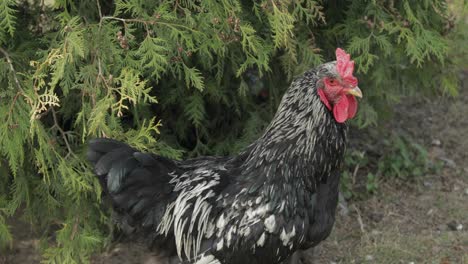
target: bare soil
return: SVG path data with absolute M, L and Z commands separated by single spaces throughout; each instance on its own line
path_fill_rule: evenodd
M 335 227 L 330 237 L 315 249 L 313 263 L 426 263 L 449 264 L 453 263 L 468 264 L 468 82 L 464 82 L 460 96 L 453 99 L 445 98 L 408 100 L 396 107 L 394 117 L 385 125 L 386 129 L 399 133 L 403 132 L 428 149 L 430 161 L 444 163 L 443 167 L 433 174 L 425 175 L 414 181 L 402 181 L 391 175 L 385 175 L 378 183 L 377 193 L 365 199 L 350 201 L 345 205 L 348 210 L 339 210 Z M 11 249 L 0 254 L 0 263 L 39 263 L 41 259 L 38 236 L 33 234 L 28 225 L 16 219 L 9 219 L 15 239 Z M 143 263 L 148 264 L 155 263 L 147 249 L 139 245 L 124 243 L 119 243 L 104 252 L 93 256 L 92 263 Z M 356 177 L 366 177 L 358 169 Z M 368 139 L 376 143 L 380 138 Z M 357 140 L 368 140 L 359 136 Z

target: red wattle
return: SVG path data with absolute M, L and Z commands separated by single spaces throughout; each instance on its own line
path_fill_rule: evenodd
M 333 112 L 335 119 L 338 123 L 343 123 L 348 119 L 349 115 L 349 102 L 347 96 L 342 96 L 339 100 L 334 106 L 333 108 Z

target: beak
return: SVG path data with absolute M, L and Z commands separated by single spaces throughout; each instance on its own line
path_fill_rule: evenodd
M 357 97 L 362 98 L 362 92 L 357 85 L 356 87 L 349 89 L 345 92 L 348 94 L 350 94 Z

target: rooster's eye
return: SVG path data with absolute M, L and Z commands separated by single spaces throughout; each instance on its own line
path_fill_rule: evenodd
M 329 81 L 331 85 L 335 85 L 336 84 L 336 80 L 334 79 L 330 79 Z

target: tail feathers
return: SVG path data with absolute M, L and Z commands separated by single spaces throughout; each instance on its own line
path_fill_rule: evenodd
M 124 143 L 110 139 L 101 138 L 97 139 L 90 140 L 86 158 L 94 165 L 94 172 L 100 178 L 102 187 L 107 191 L 113 193 L 118 192 L 122 184 L 121 185 L 123 179 L 129 172 L 135 168 L 138 162 L 133 157 L 134 149 Z
M 115 149 L 125 147 L 129 148 L 130 147 L 126 144 L 122 142 L 113 139 L 103 138 L 97 138 L 89 141 L 89 146 L 90 150 L 92 150 L 96 152 L 105 153 L 109 152 Z
M 172 178 L 171 173 L 178 170 L 176 162 L 153 154 L 139 152 L 126 144 L 112 139 L 94 139 L 89 142 L 87 156 L 88 160 L 93 164 L 95 173 L 98 177 L 103 188 L 109 196 L 115 210 L 121 218 L 121 223 L 129 225 L 129 227 L 135 227 L 141 231 L 148 229 L 154 230 L 163 216 L 165 207 L 170 200 L 175 199 L 172 191 L 173 187 L 169 182 Z
M 123 154 L 119 156 L 124 158 L 121 160 L 116 159 L 117 164 L 113 165 L 110 169 L 108 173 L 107 183 L 107 187 L 110 193 L 115 193 L 119 192 L 123 185 L 124 178 L 132 171 L 138 166 L 138 162 L 131 156 L 125 155 Z M 100 167 L 96 166 L 96 170 Z

